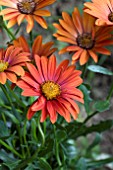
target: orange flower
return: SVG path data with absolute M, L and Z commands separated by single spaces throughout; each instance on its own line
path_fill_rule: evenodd
M 21 52 L 21 48 L 16 48 L 13 46 L 8 47 L 5 51 L 4 49 L 0 49 L 0 82 L 1 84 L 5 84 L 7 79 L 9 79 L 11 82 L 16 83 L 17 79 L 16 75 L 19 76 L 23 76 L 24 74 L 24 69 L 22 67 L 23 63 L 28 62 L 26 61 L 30 61 L 30 59 L 28 57 L 29 53 Z
M 82 103 L 84 102 L 83 100 L 83 96 L 82 92 L 78 89 L 76 88 L 82 83 L 82 79 L 80 77 L 81 71 L 77 70 L 75 70 L 75 66 L 68 66 L 69 61 L 68 60 L 64 60 L 57 68 L 56 65 L 56 59 L 53 55 L 49 58 L 44 57 L 40 57 L 35 55 L 35 60 L 37 68 L 32 64 L 31 63 L 27 63 L 27 67 L 29 71 L 30 72 L 26 72 L 24 76 L 17 82 L 17 85 L 24 90 L 22 93 L 23 96 L 36 96 L 38 97 L 36 101 L 31 105 L 28 111 L 27 116 L 28 119 L 31 119 L 32 117 L 36 112 L 37 111 L 42 110 L 41 119 L 40 121 L 42 122 L 47 118 L 45 117 L 49 116 L 52 123 L 55 123 L 57 119 L 57 113 L 58 113 L 65 118 L 67 122 L 71 122 L 70 112 L 74 119 L 76 119 L 79 112 L 79 108 L 75 101 L 74 100 L 78 101 Z
M 45 20 L 44 20 L 42 16 L 46 16 L 45 17 L 52 15 L 51 14 L 48 10 L 41 9 L 52 4 L 57 0 L 2 0 L 0 1 L 0 5 L 2 5 L 10 8 L 3 9 L 0 14 L 0 15 L 4 15 L 4 20 L 9 20 L 7 27 L 9 28 L 18 23 L 19 26 L 23 20 L 26 19 L 28 23 L 27 28 L 27 33 L 29 33 L 32 29 L 34 25 L 34 20 L 40 24 L 43 28 L 47 29 L 47 24 Z
M 34 58 L 34 54 L 36 54 L 40 56 L 44 56 L 48 57 L 53 53 L 55 52 L 57 48 L 52 48 L 51 50 L 52 45 L 54 44 L 53 42 L 49 42 L 44 44 L 42 44 L 42 36 L 37 36 L 35 40 L 34 41 L 32 48 L 30 59 L 33 60 Z M 13 41 L 13 43 L 15 47 L 19 47 L 23 48 L 23 51 L 26 52 L 30 52 L 30 49 L 28 44 L 26 40 L 23 36 L 20 36 L 18 39 Z
M 96 23 L 95 21 L 96 25 L 101 26 L 109 25 L 113 25 L 113 0 L 102 0 L 101 2 L 98 0 L 92 0 L 93 3 L 89 2 L 87 2 L 84 4 L 86 8 L 84 10 L 85 12 L 97 18 Z
M 92 57 L 95 62 L 98 62 L 98 57 L 96 53 L 98 52 L 99 53 L 109 55 L 112 53 L 103 47 L 107 45 L 113 44 L 113 40 L 110 38 L 112 37 L 110 33 L 112 29 L 111 27 L 98 27 L 94 25 L 95 19 L 91 16 L 85 13 L 84 14 L 83 16 L 80 16 L 80 14 L 77 8 L 75 8 L 73 14 L 72 12 L 72 17 L 71 17 L 65 12 L 62 13 L 63 19 L 61 19 L 59 20 L 60 24 L 52 24 L 59 30 L 54 35 L 57 39 L 57 40 L 69 43 L 71 45 L 68 45 L 63 49 L 60 51 L 60 54 L 67 52 L 75 52 L 73 56 L 72 57 L 72 61 L 73 65 L 77 60 L 80 60 L 80 64 L 82 65 L 86 63 L 88 61 L 89 57 Z

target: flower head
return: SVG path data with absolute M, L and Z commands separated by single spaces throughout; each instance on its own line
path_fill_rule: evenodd
M 57 48 L 51 48 L 54 43 L 53 42 L 49 42 L 44 44 L 42 44 L 42 36 L 40 35 L 41 36 L 37 36 L 36 39 L 35 39 L 33 44 L 32 47 L 30 59 L 32 60 L 34 59 L 34 55 L 36 54 L 40 56 L 44 56 L 48 57 L 57 50 L 55 49 Z M 24 52 L 30 52 L 30 49 L 28 44 L 26 40 L 23 36 L 20 36 L 19 38 L 13 41 L 14 46 L 16 47 L 20 47 L 22 48 Z
M 102 0 L 101 2 L 97 0 L 92 0 L 92 2 L 87 2 L 83 5 L 85 5 L 85 7 L 84 11 L 89 14 L 97 18 L 95 23 L 97 24 L 95 25 L 102 26 L 109 25 L 113 25 L 113 1 L 111 0 Z
M 27 33 L 29 33 L 32 29 L 34 25 L 34 20 L 40 24 L 43 28 L 47 29 L 47 24 L 43 17 L 44 16 L 46 17 L 51 15 L 51 14 L 48 10 L 44 10 L 43 8 L 50 5 L 51 4 L 52 4 L 57 0 L 2 0 L 1 2 L 0 0 L 0 5 L 2 5 L 8 7 L 8 8 L 2 10 L 0 14 L 0 15 L 4 15 L 4 20 L 9 20 L 7 27 L 9 28 L 18 23 L 19 26 L 23 20 L 26 19 L 28 23 L 27 26 Z
M 36 96 L 38 97 L 36 101 L 31 105 L 28 111 L 27 116 L 28 119 L 31 119 L 32 117 L 36 112 L 37 111 L 42 110 L 41 119 L 41 123 L 45 120 L 47 116 L 49 116 L 52 123 L 55 123 L 57 119 L 57 113 L 58 113 L 65 118 L 68 123 L 71 119 L 70 114 L 72 115 L 74 119 L 76 119 L 79 112 L 79 108 L 75 101 L 74 100 L 78 101 L 82 103 L 84 102 L 83 100 L 83 96 L 82 92 L 78 89 L 76 88 L 82 83 L 82 79 L 80 77 L 81 71 L 77 70 L 75 70 L 75 66 L 68 66 L 69 61 L 68 60 L 64 60 L 57 68 L 56 65 L 56 59 L 53 55 L 49 58 L 43 57 L 43 55 L 40 59 L 40 57 L 35 55 L 35 60 L 37 68 L 32 64 L 31 63 L 27 63 L 27 67 L 29 71 L 30 72 L 26 72 L 24 76 L 17 82 L 17 85 L 24 90 L 22 93 L 23 96 Z
M 95 21 L 95 19 L 91 16 L 85 13 L 81 16 L 77 8 L 75 8 L 73 14 L 72 12 L 72 17 L 71 17 L 65 12 L 62 13 L 62 17 L 64 18 L 59 20 L 60 24 L 52 24 L 59 30 L 54 35 L 57 39 L 58 40 L 60 41 L 70 43 L 66 47 L 61 50 L 60 49 L 60 54 L 67 52 L 74 52 L 73 56 L 72 57 L 72 62 L 73 64 L 77 61 L 79 60 L 81 65 L 85 64 L 88 61 L 89 57 L 92 57 L 95 62 L 98 62 L 98 58 L 97 53 L 99 53 L 109 55 L 112 53 L 103 47 L 112 44 L 113 44 L 113 41 L 111 37 L 112 37 L 110 33 L 112 29 L 111 27 L 99 27 L 94 25 Z
M 16 48 L 13 46 L 8 47 L 5 51 L 4 49 L 0 49 L 0 83 L 5 84 L 7 79 L 9 79 L 11 82 L 16 83 L 17 79 L 16 75 L 19 76 L 23 76 L 24 74 L 24 68 L 23 70 L 22 65 L 26 62 L 31 60 L 28 57 L 29 53 L 22 52 L 21 48 Z

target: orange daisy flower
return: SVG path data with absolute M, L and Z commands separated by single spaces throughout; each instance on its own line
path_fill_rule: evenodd
M 44 56 L 48 57 L 55 52 L 57 48 L 51 48 L 54 43 L 53 42 L 49 42 L 44 44 L 42 44 L 42 36 L 40 35 L 41 36 L 37 36 L 36 39 L 35 39 L 32 47 L 30 59 L 32 60 L 34 59 L 34 55 L 36 54 L 40 56 Z M 26 40 L 23 36 L 20 36 L 19 38 L 13 41 L 14 46 L 16 47 L 20 47 L 22 48 L 24 52 L 29 52 L 30 54 L 30 49 L 28 44 Z
M 36 101 L 31 105 L 28 111 L 27 116 L 28 119 L 31 119 L 32 117 L 36 112 L 37 111 L 42 110 L 41 119 L 40 121 L 42 122 L 47 118 L 45 117 L 49 116 L 52 123 L 55 123 L 57 119 L 57 113 L 58 113 L 65 118 L 67 122 L 71 122 L 70 112 L 74 119 L 76 119 L 79 112 L 79 108 L 75 101 L 74 100 L 78 101 L 82 103 L 84 102 L 83 100 L 83 96 L 82 92 L 78 89 L 76 88 L 82 83 L 82 79 L 80 77 L 81 71 L 77 70 L 75 70 L 75 66 L 68 66 L 69 61 L 68 60 L 64 60 L 57 68 L 56 65 L 56 59 L 54 55 L 53 55 L 49 58 L 44 57 L 40 57 L 35 55 L 35 60 L 37 68 L 33 65 L 34 64 L 28 63 L 26 64 L 29 71 L 30 72 L 26 72 L 24 76 L 17 82 L 17 85 L 24 90 L 22 93 L 23 96 L 36 96 L 38 97 Z
M 42 16 L 46 16 L 45 17 L 52 15 L 51 14 L 48 10 L 44 10 L 43 8 L 52 4 L 57 0 L 2 0 L 0 1 L 0 5 L 2 5 L 10 8 L 3 9 L 0 14 L 0 15 L 4 15 L 4 20 L 9 20 L 7 27 L 9 28 L 18 23 L 19 26 L 23 20 L 26 19 L 28 23 L 27 26 L 27 33 L 29 33 L 32 29 L 34 25 L 34 20 L 40 24 L 43 28 L 47 29 L 47 24 L 45 20 L 44 20 Z
M 22 48 L 16 48 L 13 46 L 8 47 L 5 51 L 4 49 L 0 49 L 0 82 L 1 84 L 5 84 L 7 79 L 9 79 L 11 82 L 16 83 L 17 79 L 16 75 L 19 76 L 23 76 L 24 74 L 24 69 L 22 67 L 23 63 L 28 62 L 26 61 L 30 61 L 30 59 L 28 57 L 29 53 L 22 52 L 21 49 Z
M 102 0 L 101 2 L 98 0 L 92 0 L 93 3 L 89 2 L 87 2 L 84 4 L 86 8 L 84 10 L 85 12 L 97 18 L 95 23 L 97 24 L 95 25 L 102 26 L 109 25 L 113 25 L 113 0 Z
M 64 18 L 59 20 L 60 24 L 52 24 L 59 30 L 54 35 L 57 39 L 58 40 L 60 41 L 69 43 L 71 45 L 68 45 L 59 52 L 61 54 L 67 52 L 75 52 L 72 57 L 72 61 L 73 65 L 77 60 L 80 60 L 80 65 L 82 65 L 86 63 L 88 61 L 89 57 L 92 57 L 95 62 L 98 62 L 98 58 L 97 53 L 106 54 L 106 55 L 110 55 L 111 53 L 110 51 L 104 48 L 104 46 L 110 45 L 113 44 L 113 41 L 111 37 L 112 37 L 110 33 L 112 30 L 112 28 L 110 27 L 98 27 L 94 25 L 95 19 L 91 16 L 85 13 L 81 16 L 77 8 L 75 8 L 73 14 L 72 12 L 72 17 L 71 17 L 65 12 L 62 13 L 62 17 Z

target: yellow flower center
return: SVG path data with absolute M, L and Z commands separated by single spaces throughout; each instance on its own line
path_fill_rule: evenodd
M 56 97 L 60 95 L 61 92 L 60 87 L 58 84 L 51 81 L 48 81 L 44 82 L 41 86 L 41 88 L 42 92 L 47 99 L 47 100 L 51 100 L 56 98 Z
M 109 21 L 113 22 L 113 12 L 111 12 L 108 16 Z
M 80 45 L 80 47 L 85 49 L 89 49 L 93 48 L 94 44 L 94 40 L 92 38 L 91 34 L 87 33 L 83 33 L 82 35 L 78 35 L 77 39 L 76 40 L 79 47 Z
M 17 7 L 19 11 L 23 14 L 32 14 L 34 12 L 35 8 L 36 5 L 35 0 L 21 0 L 17 3 Z
M 8 62 L 6 62 L 2 60 L 0 60 L 0 72 L 2 72 L 7 69 L 8 65 Z

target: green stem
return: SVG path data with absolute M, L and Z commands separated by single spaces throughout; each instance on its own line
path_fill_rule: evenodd
M 110 100 L 111 97 L 113 93 L 113 82 L 112 82 L 110 90 L 106 99 L 109 100 Z
M 12 37 L 12 40 L 15 40 L 16 38 L 10 30 L 10 28 L 9 30 L 4 22 L 3 25 L 2 25 L 4 29 L 5 29 L 8 34 L 11 39 Z
M 19 104 L 24 108 L 26 108 L 26 106 L 18 97 L 12 89 L 11 91 L 10 84 L 9 86 L 8 82 L 6 82 L 6 85 L 8 89 L 14 98 L 16 99 L 17 103 L 18 104 Z
M 86 73 L 87 66 L 87 62 L 83 67 L 82 73 L 81 77 L 84 78 Z
M 39 149 L 37 149 L 35 153 L 30 157 L 25 160 L 20 164 L 16 167 L 16 170 L 20 170 L 24 167 L 29 163 L 32 163 L 36 157 L 39 151 Z
M 56 132 L 56 128 L 54 124 L 53 127 L 54 131 L 55 143 L 55 147 L 56 157 L 58 164 L 60 168 L 60 170 L 62 170 L 61 165 L 62 167 L 62 163 L 60 159 L 59 152 L 59 144 L 57 140 Z
M 11 147 L 3 141 L 0 139 L 0 144 L 2 145 L 13 153 L 22 159 L 24 158 L 15 150 L 15 149 Z
M 24 143 L 26 146 L 27 151 L 29 158 L 30 156 L 30 152 L 28 144 L 26 138 L 26 130 L 27 120 L 25 119 L 24 125 L 24 129 L 23 133 Z
M 87 121 L 98 113 L 98 111 L 96 111 L 93 113 L 84 120 L 83 124 L 85 124 Z
M 21 125 L 17 124 L 18 135 L 19 135 L 20 144 L 22 152 L 23 158 L 25 158 L 25 152 L 23 146 L 23 142 L 21 132 L 20 126 Z
M 14 112 L 15 114 L 15 109 L 13 105 L 10 97 L 4 85 L 0 84 L 0 86 L 8 100 L 11 106 L 13 114 Z
M 6 118 L 3 112 L 2 114 L 1 112 L 3 120 L 6 126 L 7 123 Z
M 41 135 L 42 139 L 42 148 L 44 146 L 45 142 L 45 136 L 40 123 L 40 113 L 38 117 L 37 119 L 38 119 L 37 123 L 38 129 Z
M 32 30 L 29 35 L 30 35 L 30 45 L 32 48 L 33 41 L 33 37 Z

